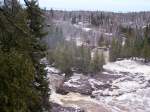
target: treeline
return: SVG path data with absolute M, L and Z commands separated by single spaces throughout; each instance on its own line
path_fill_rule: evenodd
M 110 16 L 107 15 L 101 12 L 100 14 L 95 14 L 91 13 L 90 18 L 91 25 L 99 27 L 98 26 L 106 25 L 104 24 L 108 23 L 112 24 L 112 20 L 111 20 Z
M 87 11 L 87 15 L 82 14 L 80 15 L 81 14 L 75 15 L 72 14 L 71 18 L 70 16 L 71 20 L 72 25 L 73 24 L 77 24 L 79 22 L 87 22 L 92 25 L 94 26 L 98 26 L 97 27 L 105 25 L 106 23 L 109 24 L 107 23 L 112 24 L 113 20 L 112 22 L 111 18 L 112 20 L 111 16 L 108 15 L 102 12 L 92 13 L 94 12 L 88 13 Z
M 20 3 L 16 0 L 4 0 L 0 7 L 0 111 L 3 112 L 41 112 L 49 110 L 49 95 L 48 82 L 46 78 L 46 74 L 44 70 L 44 65 L 40 64 L 39 60 L 45 56 L 46 47 L 42 46 L 41 39 L 47 33 L 43 31 L 44 21 L 43 17 L 44 17 L 42 10 L 40 9 L 36 0 L 32 0 L 30 1 L 24 0 L 26 7 L 20 5 Z
M 143 32 L 143 36 L 136 35 L 136 31 L 135 33 L 134 29 L 130 28 L 124 28 L 122 31 L 123 35 L 124 33 L 124 38 L 120 39 L 115 39 L 115 38 L 112 40 L 110 52 L 111 61 L 116 61 L 118 57 L 119 58 L 130 58 L 134 59 L 138 58 L 142 58 L 146 61 L 144 62 L 149 62 L 150 60 L 150 25 L 148 25 L 144 28 Z

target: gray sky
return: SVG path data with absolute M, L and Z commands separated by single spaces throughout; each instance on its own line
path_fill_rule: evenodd
M 41 7 L 46 7 L 48 9 L 52 8 L 56 9 L 67 10 L 98 10 L 109 11 L 122 12 L 139 11 L 150 11 L 150 0 L 39 0 L 39 3 Z

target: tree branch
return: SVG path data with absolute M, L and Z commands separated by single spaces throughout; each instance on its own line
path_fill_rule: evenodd
M 0 12 L 2 12 L 2 13 L 6 18 L 8 22 L 21 32 L 25 35 L 27 36 L 31 36 L 27 33 L 29 32 L 26 32 L 21 28 L 14 23 L 12 19 L 11 20 L 9 14 L 8 14 L 1 8 L 0 8 Z

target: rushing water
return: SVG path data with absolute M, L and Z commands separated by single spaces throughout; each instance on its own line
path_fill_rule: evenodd
M 111 112 L 107 106 L 94 99 L 89 96 L 82 95 L 78 93 L 71 92 L 66 95 L 63 95 L 56 93 L 56 89 L 54 89 L 61 85 L 63 80 L 62 76 L 52 73 L 49 73 L 48 77 L 49 79 L 51 91 L 50 100 L 51 102 L 59 104 L 63 106 L 64 107 L 71 107 L 82 109 L 86 112 Z
M 80 108 L 84 110 L 86 112 L 150 112 L 150 65 L 141 63 L 141 62 L 129 60 L 123 60 L 121 61 L 116 62 L 112 63 L 109 63 L 104 66 L 105 72 L 103 73 L 107 76 L 112 75 L 117 76 L 115 75 L 120 76 L 116 79 L 113 79 L 113 77 L 111 81 L 105 81 L 111 85 L 111 87 L 106 88 L 102 90 L 95 87 L 94 84 L 101 85 L 102 85 L 106 82 L 101 82 L 100 80 L 96 79 L 90 79 L 88 80 L 91 85 L 95 89 L 92 93 L 95 97 L 96 98 L 92 98 L 89 96 L 82 95 L 78 93 L 71 92 L 66 95 L 61 95 L 56 93 L 55 90 L 58 87 L 63 84 L 64 79 L 64 75 L 58 75 L 59 70 L 49 66 L 47 66 L 48 73 L 48 77 L 50 82 L 50 87 L 52 90 L 50 98 L 50 101 L 61 105 L 65 107 L 69 107 Z M 77 76 L 73 76 L 68 82 L 64 83 L 69 85 L 67 86 L 79 87 L 76 85 L 80 78 L 81 78 L 80 75 L 75 75 Z M 75 83 L 72 82 L 74 81 Z M 79 84 L 82 82 L 78 83 Z
M 109 107 L 105 107 L 107 106 L 93 99 L 88 96 L 85 96 L 78 93 L 74 93 L 72 92 L 66 95 L 64 95 L 56 94 L 55 92 L 53 93 L 52 94 L 50 98 L 50 102 L 51 101 L 55 103 L 57 103 L 65 107 L 69 107 L 80 108 L 84 110 L 86 112 L 110 112 L 108 108 Z

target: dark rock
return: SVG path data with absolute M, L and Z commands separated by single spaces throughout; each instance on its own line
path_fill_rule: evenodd
M 90 97 L 92 98 L 96 98 L 96 96 L 92 94 Z
M 93 89 L 90 84 L 87 77 L 83 77 L 85 78 L 81 77 L 82 78 L 78 80 L 74 82 L 70 82 L 72 83 L 70 84 L 74 86 L 71 86 L 67 84 L 64 83 L 62 88 L 60 89 L 66 90 L 68 92 L 75 92 L 86 95 L 91 95 L 93 90 Z
M 74 108 L 72 107 L 64 107 L 60 105 L 55 103 L 51 103 L 51 112 L 85 112 L 83 110 Z
M 109 89 L 113 86 L 111 84 L 105 83 L 107 84 L 99 85 L 95 85 L 95 86 L 98 90 L 102 90 Z
M 61 86 L 62 87 L 60 87 L 56 89 L 56 93 L 64 95 L 67 95 L 69 92 Z
M 86 95 L 91 95 L 93 90 L 89 84 L 85 85 L 81 85 L 80 87 L 70 87 L 65 85 L 63 86 L 63 90 L 66 90 L 70 92 L 75 92 Z
M 114 80 L 115 80 L 121 77 L 121 76 L 118 75 L 110 75 L 113 74 L 113 72 L 106 71 L 108 74 L 104 74 L 104 73 L 95 74 L 92 78 L 96 79 L 103 82 L 108 82 L 108 81 L 110 82 Z M 109 74 L 109 75 L 108 75 Z
M 113 75 L 105 75 L 107 74 L 96 75 L 92 77 L 88 75 L 84 76 L 86 75 L 79 74 L 77 75 L 75 75 L 71 77 L 65 82 L 64 83 L 61 87 L 57 89 L 57 93 L 59 93 L 65 95 L 69 93 L 67 92 L 74 92 L 82 94 L 87 95 L 94 97 L 95 96 L 92 96 L 93 91 L 102 90 L 103 90 L 107 89 L 112 90 L 112 80 L 114 79 Z M 116 76 L 115 79 L 116 79 L 120 76 Z M 115 88 L 117 89 L 116 86 Z M 107 80 L 108 79 L 110 80 Z

